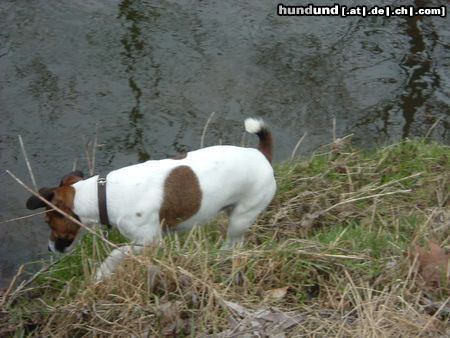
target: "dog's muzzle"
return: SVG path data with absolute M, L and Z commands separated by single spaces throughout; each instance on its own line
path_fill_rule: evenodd
M 64 253 L 70 251 L 72 243 L 74 242 L 73 240 L 63 239 L 57 239 L 53 242 L 54 241 L 49 240 L 48 246 L 48 250 L 51 252 L 56 253 Z

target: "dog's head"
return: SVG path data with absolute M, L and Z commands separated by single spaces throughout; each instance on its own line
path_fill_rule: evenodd
M 44 207 L 49 210 L 46 214 L 45 219 L 51 230 L 49 240 L 48 249 L 53 252 L 61 252 L 59 253 L 69 252 L 73 247 L 74 241 L 80 229 L 79 225 L 69 219 L 57 211 L 54 210 L 37 197 L 33 195 L 27 200 L 26 205 L 28 209 L 33 210 Z M 77 215 L 73 211 L 73 205 L 75 190 L 71 185 L 83 179 L 83 173 L 77 170 L 66 175 L 62 178 L 58 187 L 48 188 L 41 188 L 38 193 L 44 198 L 66 213 L 78 219 Z

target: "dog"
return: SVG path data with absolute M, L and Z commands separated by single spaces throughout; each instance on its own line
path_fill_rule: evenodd
M 85 179 L 80 171 L 75 171 L 63 177 L 58 187 L 40 189 L 38 194 L 85 225 L 106 223 L 117 228 L 133 244 L 113 250 L 97 271 L 95 279 L 100 280 L 112 274 L 121 261 L 127 254 L 141 252 L 143 246 L 148 245 L 160 238 L 164 232 L 172 230 L 187 230 L 207 222 L 224 210 L 230 216 L 225 246 L 231 248 L 242 243 L 246 231 L 273 199 L 276 189 L 276 183 L 271 163 L 273 155 L 273 140 L 269 128 L 262 119 L 248 118 L 244 121 L 246 132 L 257 135 L 259 139 L 258 149 L 224 145 L 203 148 L 172 159 L 153 160 L 112 171 L 104 177 L 98 175 Z M 50 251 L 64 253 L 71 251 L 79 238 L 80 226 L 55 210 L 50 210 L 46 215 L 46 221 L 51 229 L 48 247 Z M 34 195 L 27 200 L 26 207 L 32 210 L 43 207 L 52 209 Z

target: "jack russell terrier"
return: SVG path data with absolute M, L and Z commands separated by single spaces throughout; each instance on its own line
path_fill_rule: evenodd
M 125 246 L 113 250 L 97 271 L 95 279 L 99 280 L 112 274 L 123 258 L 128 254 L 142 251 L 142 247 L 156 241 L 166 230 L 180 230 L 189 229 L 205 223 L 222 211 L 227 211 L 229 218 L 226 246 L 232 247 L 242 242 L 245 232 L 273 199 L 276 189 L 274 174 L 271 164 L 273 143 L 271 133 L 262 119 L 249 118 L 245 120 L 245 130 L 259 137 L 259 149 L 230 146 L 213 146 L 190 152 L 175 159 L 152 160 L 112 171 L 106 176 L 97 175 L 84 180 L 81 171 L 76 171 L 64 176 L 58 187 L 40 189 L 39 194 L 66 213 L 81 221 L 84 225 L 101 224 L 114 226 L 135 245 Z M 49 211 L 46 215 L 46 221 L 51 229 L 48 248 L 51 252 L 69 252 L 74 246 L 81 227 L 56 211 Z M 26 207 L 32 210 L 43 207 L 50 208 L 35 195 L 27 200 Z

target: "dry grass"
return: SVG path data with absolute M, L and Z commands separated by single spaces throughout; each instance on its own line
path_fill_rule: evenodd
M 115 336 L 155 337 L 166 336 L 227 337 L 259 336 L 362 337 L 442 337 L 450 335 L 449 322 L 450 312 L 448 275 L 443 276 L 443 281 L 439 288 L 428 285 L 418 272 L 417 259 L 411 252 L 412 245 L 424 246 L 432 239 L 443 247 L 448 247 L 450 230 L 449 191 L 450 156 L 448 147 L 417 141 L 409 141 L 368 154 L 356 151 L 339 139 L 330 147 L 322 150 L 306 161 L 293 161 L 278 166 L 276 170 L 279 190 L 275 201 L 249 233 L 245 247 L 233 252 L 220 251 L 227 220 L 220 218 L 208 227 L 184 234 L 167 237 L 162 245 L 148 248 L 146 254 L 126 261 L 112 278 L 97 284 L 91 281 L 93 270 L 108 249 L 95 236 L 86 236 L 77 251 L 38 276 L 32 286 L 13 288 L 3 298 L 3 307 L 0 313 L 0 334 L 68 337 Z M 112 240 L 120 242 L 116 234 L 111 234 Z

